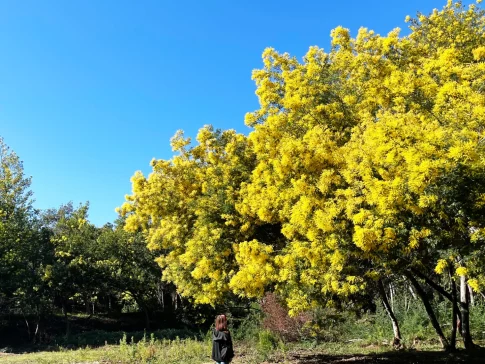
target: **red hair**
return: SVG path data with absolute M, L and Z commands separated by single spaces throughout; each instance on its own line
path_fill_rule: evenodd
M 227 319 L 225 315 L 223 313 L 222 315 L 218 315 L 215 320 L 215 326 L 216 330 L 221 331 L 226 331 L 228 330 L 227 325 Z

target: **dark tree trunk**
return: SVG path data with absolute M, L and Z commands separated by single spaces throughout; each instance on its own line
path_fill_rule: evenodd
M 448 292 L 441 286 L 428 277 L 424 274 L 415 269 L 411 269 L 412 273 L 413 273 L 417 276 L 425 281 L 430 287 L 434 289 L 440 294 L 446 298 L 453 304 L 454 308 L 457 313 L 457 317 L 458 321 L 461 321 L 461 313 L 459 309 L 458 302 L 457 298 L 453 299 L 452 294 Z
M 415 269 L 411 269 L 411 272 L 414 274 L 418 277 L 424 280 L 428 285 L 434 289 L 439 293 L 445 297 L 452 301 L 452 299 L 451 294 L 447 292 L 444 288 L 432 280 L 424 274 Z
M 443 348 L 449 350 L 449 345 L 448 341 L 445 336 L 434 313 L 434 311 L 424 291 L 416 279 L 411 272 L 406 272 L 406 276 L 415 288 L 416 292 L 421 299 L 424 305 L 431 322 L 438 336 L 440 341 Z
M 142 308 L 144 312 L 145 316 L 145 328 L 146 330 L 150 330 L 150 321 L 149 312 L 146 304 L 142 298 L 142 297 L 130 291 L 130 292 L 132 296 L 135 300 L 138 306 Z
M 147 331 L 150 330 L 150 321 L 149 312 L 146 305 L 143 305 L 143 309 L 145 314 L 145 327 Z
M 68 338 L 69 338 L 70 334 L 70 323 L 68 315 L 67 308 L 65 301 L 63 299 L 62 304 L 62 310 L 65 318 L 66 326 L 66 332 L 65 337 Z
M 469 293 L 465 276 L 460 276 L 460 296 L 461 318 L 461 333 L 464 343 L 464 345 L 467 350 L 475 348 L 470 332 L 469 319 Z
M 450 340 L 450 350 L 456 350 L 456 339 L 457 327 L 457 323 L 459 319 L 459 312 L 457 302 L 457 294 L 455 281 L 453 277 L 453 273 L 450 267 L 449 275 L 451 284 L 452 308 L 453 306 L 452 313 L 452 330 Z
M 392 324 L 394 337 L 393 342 L 393 346 L 397 347 L 400 346 L 402 339 L 398 322 L 395 316 L 391 306 L 386 295 L 383 283 L 381 279 L 379 279 L 377 285 L 378 283 L 378 291 L 382 301 L 384 307 L 390 319 Z

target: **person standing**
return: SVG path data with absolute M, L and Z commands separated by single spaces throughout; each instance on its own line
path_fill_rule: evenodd
M 234 356 L 233 344 L 231 336 L 227 326 L 227 317 L 223 314 L 217 316 L 215 320 L 215 327 L 212 332 L 212 354 L 211 358 L 218 364 L 226 364 L 230 363 Z

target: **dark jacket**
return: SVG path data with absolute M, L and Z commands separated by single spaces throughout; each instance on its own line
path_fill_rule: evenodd
M 233 346 L 231 337 L 229 331 L 219 331 L 213 328 L 212 337 L 213 344 L 212 349 L 212 354 L 211 358 L 218 362 L 230 362 L 234 356 Z

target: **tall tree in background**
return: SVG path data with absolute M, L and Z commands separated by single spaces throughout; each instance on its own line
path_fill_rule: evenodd
M 48 235 L 40 228 L 40 224 L 36 217 L 37 213 L 32 206 L 32 193 L 30 189 L 31 179 L 25 176 L 22 163 L 16 153 L 11 150 L 0 137 L 0 283 L 0 305 L 3 313 L 18 313 L 24 315 L 27 330 L 30 338 L 34 340 L 39 340 L 42 333 L 42 320 L 49 304 L 45 283 L 42 279 L 45 269 L 46 262 L 51 258 Z M 29 321 L 28 315 L 34 315 L 35 323 Z
M 21 273 L 23 270 L 25 255 L 24 257 L 25 250 L 31 238 L 31 224 L 33 216 L 31 182 L 30 178 L 25 177 L 22 163 L 17 155 L 0 139 L 0 248 L 1 252 L 0 257 L 0 277 L 2 284 L 0 289 L 4 300 L 12 299 L 21 281 Z
M 49 284 L 57 301 L 61 304 L 66 320 L 66 336 L 70 333 L 68 314 L 69 308 L 73 303 L 83 303 L 86 313 L 90 313 L 90 307 L 97 294 L 102 291 L 104 280 L 94 263 L 93 257 L 96 240 L 99 235 L 98 229 L 87 220 L 88 210 L 88 204 L 81 205 L 76 209 L 69 204 L 60 207 L 57 211 L 53 210 L 44 215 L 45 223 L 51 228 L 51 237 L 55 258 L 52 264 L 46 267 L 45 279 Z
M 172 310 L 173 286 L 161 282 L 162 271 L 155 261 L 157 254 L 147 249 L 145 237 L 140 233 L 129 233 L 124 230 L 124 221 L 119 219 L 115 225 L 108 224 L 100 229 L 100 234 L 97 240 L 94 258 L 94 263 L 102 276 L 107 287 L 105 293 L 111 294 L 115 297 L 122 297 L 127 296 L 134 300 L 138 306 L 145 313 L 145 328 L 150 330 L 150 311 L 160 309 L 164 311 Z

